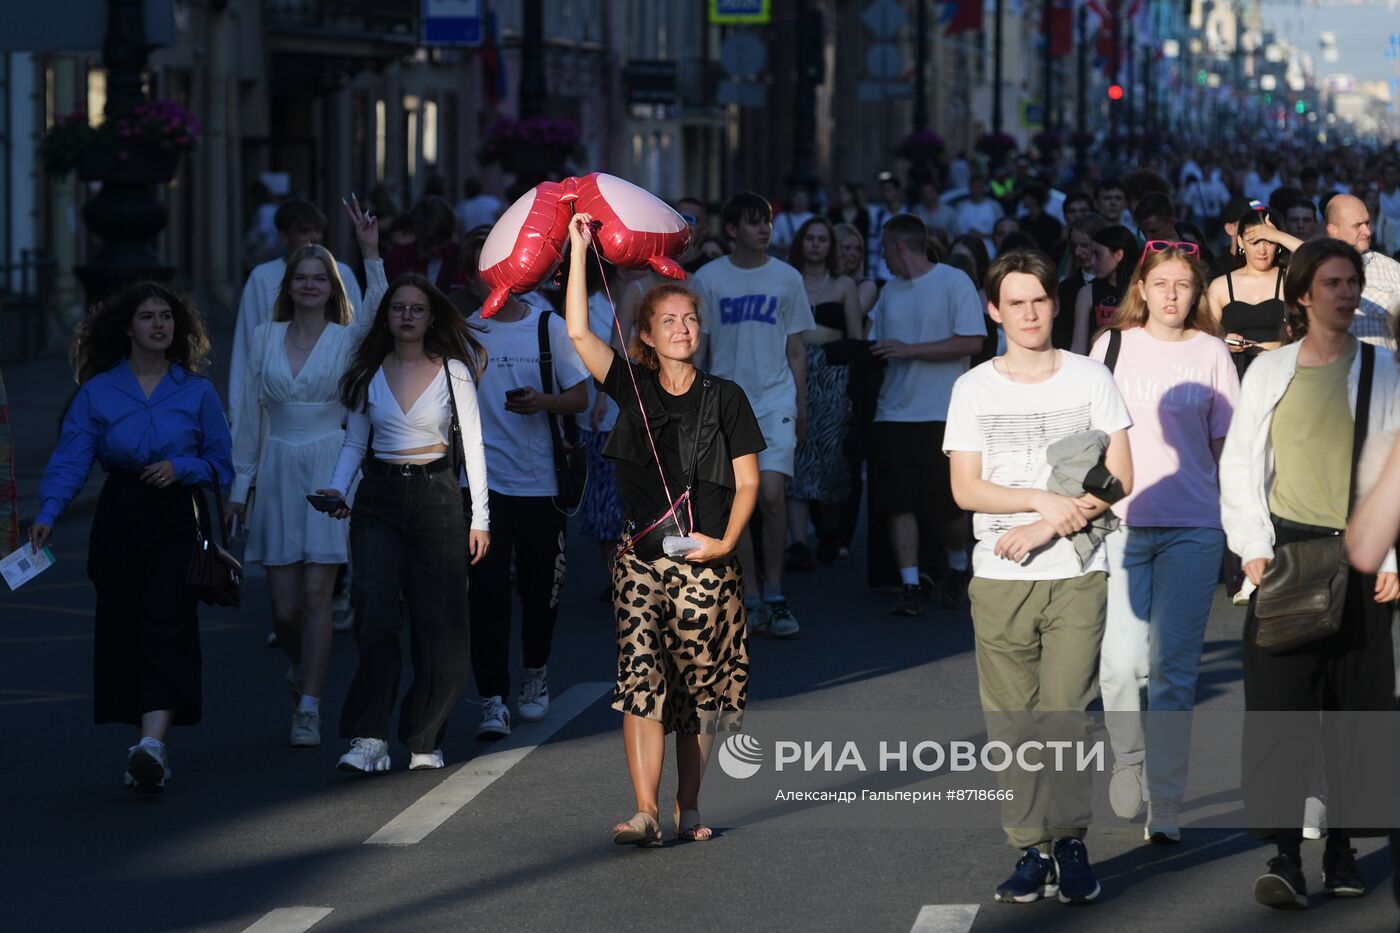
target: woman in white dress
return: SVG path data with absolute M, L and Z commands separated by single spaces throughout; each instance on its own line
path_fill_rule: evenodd
M 244 560 L 261 562 L 267 571 L 274 630 L 291 663 L 287 677 L 296 705 L 290 733 L 290 745 L 304 747 L 320 745 L 319 705 L 331 652 L 333 591 L 338 567 L 349 559 L 346 525 L 314 509 L 304 497 L 332 468 L 344 440 L 344 411 L 337 388 L 360 331 L 351 325 L 351 308 L 333 256 L 320 245 L 307 245 L 289 256 L 271 321 L 257 327 L 247 360 L 233 442 L 235 476 L 226 510 L 228 520 L 246 521 L 250 532 Z

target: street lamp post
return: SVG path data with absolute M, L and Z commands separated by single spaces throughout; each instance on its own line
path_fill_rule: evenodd
M 995 7 L 994 38 L 994 71 L 993 108 L 991 132 L 995 134 L 1001 133 L 1003 128 L 1003 84 L 1004 62 L 1003 54 L 1004 38 L 1004 0 L 996 0 Z
M 167 226 L 167 208 L 154 196 L 153 184 L 170 180 L 176 163 L 172 159 L 148 158 L 154 154 L 138 151 L 136 157 L 95 159 L 90 166 L 79 170 L 84 180 L 101 182 L 101 191 L 84 205 L 81 214 L 89 229 L 102 240 L 102 246 L 90 262 L 74 270 L 82 284 L 90 306 L 103 300 L 127 283 L 144 279 L 168 281 L 174 277 L 175 267 L 161 262 L 149 244 Z M 107 74 L 108 95 L 103 117 L 110 122 L 124 116 L 146 101 L 141 81 L 150 50 L 145 33 L 143 0 L 108 0 L 108 15 L 102 58 Z

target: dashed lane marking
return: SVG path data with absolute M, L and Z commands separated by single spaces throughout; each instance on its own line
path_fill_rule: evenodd
M 926 905 L 922 907 L 909 933 L 967 933 L 971 930 L 980 905 L 972 904 L 956 904 L 954 905 Z
M 332 908 L 312 907 L 291 907 L 272 910 L 246 929 L 243 933 L 303 933 L 331 913 Z
M 86 694 L 34 690 L 0 689 L 0 706 L 90 699 L 92 695 Z
M 548 717 L 544 721 L 521 725 L 491 751 L 471 759 L 366 840 L 366 845 L 411 845 L 419 842 L 482 792 L 532 751 L 547 740 L 567 723 L 613 689 L 613 683 L 590 682 L 575 685 L 551 703 Z

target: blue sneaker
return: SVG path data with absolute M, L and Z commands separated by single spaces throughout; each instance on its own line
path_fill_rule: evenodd
M 1078 904 L 1089 903 L 1098 897 L 1101 890 L 1090 865 L 1085 844 L 1078 838 L 1067 837 L 1056 841 L 1053 848 L 1053 856 L 1059 883 L 1058 899 L 1065 904 Z
M 1056 866 L 1051 858 L 1040 853 L 1038 849 L 1032 847 L 1024 850 L 1024 854 L 1017 863 L 1013 874 L 996 889 L 995 900 L 1002 903 L 1031 903 L 1043 897 L 1054 897 L 1058 890 Z

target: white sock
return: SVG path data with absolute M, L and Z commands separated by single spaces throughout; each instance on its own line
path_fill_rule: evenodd
M 917 566 L 911 566 L 909 567 L 901 567 L 899 570 L 902 585 L 907 586 L 919 586 L 919 570 Z
M 965 550 L 961 548 L 948 548 L 946 550 L 948 563 L 950 568 L 955 571 L 964 573 L 968 570 L 969 566 L 967 555 Z
M 298 707 L 298 712 L 311 712 L 319 714 L 319 708 L 320 702 L 318 697 L 302 694 L 299 700 Z

